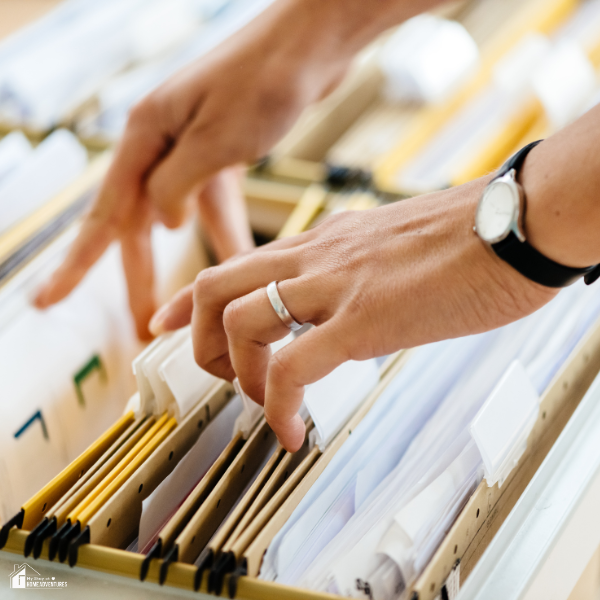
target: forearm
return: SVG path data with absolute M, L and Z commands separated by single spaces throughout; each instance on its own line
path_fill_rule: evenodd
M 374 39 L 385 30 L 433 7 L 444 2 L 444 0 L 285 0 L 293 13 L 308 13 L 313 20 L 313 24 L 329 41 L 332 51 L 339 51 L 354 54 Z
M 385 30 L 448 0 L 277 0 L 258 20 L 269 41 L 268 48 L 272 53 L 268 58 L 282 59 L 288 68 L 302 71 L 304 67 L 321 71 L 331 65 L 350 61 L 352 57 Z M 248 34 L 257 37 L 256 27 L 259 23 L 254 23 L 248 30 Z
M 519 177 L 527 196 L 527 212 L 525 216 L 525 229 L 528 240 L 536 249 L 557 262 L 574 267 L 586 267 L 600 262 L 600 150 L 598 142 L 600 138 L 600 106 L 596 106 L 575 122 L 546 140 L 530 152 Z

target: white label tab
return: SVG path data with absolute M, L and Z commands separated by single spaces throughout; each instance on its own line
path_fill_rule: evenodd
M 470 426 L 470 432 L 483 458 L 485 478 L 491 488 L 497 481 L 501 485 L 526 449 L 527 439 L 539 414 L 539 397 L 520 361 L 514 361 L 487 399 Z

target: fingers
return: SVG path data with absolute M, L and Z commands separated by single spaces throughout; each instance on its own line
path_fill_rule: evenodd
M 192 316 L 192 330 L 194 357 L 197 364 L 203 369 L 217 377 L 231 381 L 237 376 L 230 361 L 227 337 L 223 328 L 223 311 L 212 308 L 200 307 L 194 298 L 194 306 Z
M 194 284 L 194 311 L 214 313 L 219 322 L 222 335 L 222 312 L 231 300 L 241 297 L 259 288 L 264 287 L 273 280 L 285 280 L 296 276 L 299 267 L 297 258 L 284 252 L 274 253 L 250 253 L 230 260 L 222 265 L 205 269 L 199 273 Z M 182 306 L 172 300 L 160 310 L 152 324 L 154 328 L 159 327 L 161 322 L 168 323 L 178 321 Z
M 92 211 L 84 221 L 77 237 L 69 250 L 65 259 L 61 265 L 51 276 L 38 292 L 34 302 L 37 307 L 43 309 L 63 299 L 81 282 L 87 272 L 106 250 L 109 245 L 116 237 L 117 233 L 116 229 L 106 225 L 103 219 L 97 214 Z
M 231 378 L 235 375 L 228 357 L 228 344 L 223 325 L 223 313 L 226 307 L 231 301 L 244 296 L 262 287 L 266 287 L 272 280 L 283 280 L 295 278 L 300 266 L 294 249 L 272 253 L 255 253 L 229 261 L 218 267 L 206 269 L 199 274 L 194 287 L 194 308 L 192 322 L 195 343 L 194 347 L 196 360 L 201 367 L 218 377 Z M 203 342 L 210 339 L 210 345 Z
M 194 301 L 194 285 L 210 287 L 203 295 L 207 301 L 211 299 L 216 302 L 218 297 L 211 296 L 212 289 L 219 287 L 223 291 L 223 279 L 211 274 L 206 283 L 204 279 L 205 275 L 200 274 L 197 283 L 184 288 L 173 298 L 156 312 L 150 322 L 149 328 L 154 337 L 190 324 Z M 250 271 L 247 266 L 249 260 L 253 260 L 253 255 L 269 252 L 269 250 L 282 250 L 291 249 L 313 239 L 314 232 L 308 232 L 300 235 L 275 241 L 228 260 L 226 267 L 231 271 L 223 271 L 223 266 L 210 271 L 210 273 L 227 272 L 229 277 L 237 277 L 238 272 L 246 273 Z M 214 312 L 214 317 L 222 323 L 222 310 L 228 303 L 227 299 L 217 303 L 220 308 Z M 232 268 L 235 262 L 241 265 L 240 270 Z M 227 372 L 233 372 L 227 359 Z M 224 331 L 220 325 L 220 336 L 224 339 Z M 246 288 L 251 288 L 253 284 L 249 283 Z M 229 297 L 235 300 L 235 295 Z M 212 279 L 219 280 L 212 283 Z
M 176 330 L 189 324 L 191 321 L 193 309 L 193 292 L 194 284 L 190 284 L 182 289 L 166 304 L 159 309 L 152 318 L 149 325 L 150 332 L 155 336 L 161 335 L 163 333 Z
M 113 203 L 121 202 L 125 200 L 114 195 L 114 191 L 125 192 L 132 195 L 141 195 L 144 185 L 144 179 L 151 169 L 170 147 L 172 132 L 168 130 L 169 125 L 165 121 L 165 107 L 163 102 L 155 100 L 152 95 L 147 97 L 135 106 L 130 113 L 126 129 L 101 192 L 101 196 L 114 196 Z
M 252 399 L 262 404 L 264 399 L 268 363 L 271 357 L 270 344 L 286 337 L 290 332 L 275 312 L 268 298 L 266 290 L 262 288 L 230 303 L 224 311 L 223 322 L 228 341 L 230 361 L 242 388 Z M 280 282 L 278 288 L 282 300 L 295 319 L 302 323 L 309 322 L 319 310 L 319 301 L 302 278 Z
M 102 255 L 111 242 L 120 236 L 125 223 L 129 220 L 142 195 L 143 181 L 147 172 L 165 149 L 165 138 L 155 123 L 155 110 L 149 101 L 145 101 L 133 110 L 124 135 L 91 211 L 84 220 L 79 234 L 67 255 L 66 259 L 40 291 L 35 301 L 36 306 L 44 308 L 66 297 L 80 282 L 91 267 Z
M 333 319 L 326 323 L 307 332 L 274 354 L 268 364 L 264 409 L 267 421 L 277 436 L 280 443 L 288 450 L 294 452 L 300 449 L 304 441 L 305 433 L 305 425 L 298 413 L 304 394 L 304 386 L 313 383 L 332 372 L 335 368 L 350 358 L 342 343 L 340 325 Z
M 222 262 L 230 257 L 242 252 L 248 252 L 254 248 L 254 242 L 248 219 L 245 200 L 241 190 L 241 169 L 234 167 L 223 170 L 211 178 L 199 193 L 198 202 L 200 218 L 218 262 Z
M 138 215 L 141 223 L 128 229 L 121 239 L 121 250 L 123 266 L 128 289 L 129 303 L 134 319 L 139 340 L 150 340 L 152 337 L 149 330 L 149 322 L 156 308 L 154 292 L 154 273 L 151 240 L 151 222 L 148 218 L 143 224 L 143 215 Z

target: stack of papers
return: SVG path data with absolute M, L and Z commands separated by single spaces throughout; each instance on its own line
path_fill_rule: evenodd
M 160 582 L 165 580 L 170 565 L 175 560 L 198 564 L 198 578 L 209 567 L 212 586 L 218 589 L 232 564 L 230 557 L 244 551 L 306 474 L 354 412 L 379 383 L 379 369 L 375 360 L 346 364 L 309 388 L 303 412 L 307 430 L 303 447 L 295 454 L 288 453 L 278 444 L 259 407 L 242 393 L 234 394 L 231 385 L 207 374 L 194 362 L 190 327 L 185 328 L 155 340 L 132 361 L 138 389 L 132 397 L 119 421 L 78 456 L 59 475 L 28 500 L 19 502 L 22 508 L 0 532 L 1 541 L 13 525 L 30 529 L 25 551 L 38 556 L 44 540 L 49 539 L 50 558 L 76 564 L 80 546 L 89 542 L 128 547 L 145 555 L 139 576 L 144 579 L 153 560 L 161 557 Z M 80 384 L 75 393 L 84 406 L 83 418 L 88 417 L 91 402 L 101 407 L 103 417 L 109 415 L 105 401 L 92 395 L 88 380 L 97 372 L 102 383 L 115 385 L 114 367 L 101 352 L 75 378 Z M 60 403 L 55 399 L 44 405 L 42 433 L 51 444 L 58 444 L 55 422 L 46 423 L 53 411 L 65 410 L 59 421 L 73 422 L 68 398 Z M 63 384 L 64 374 L 58 366 L 70 368 L 65 352 L 58 348 L 52 362 L 36 381 L 41 385 Z M 30 441 L 10 450 L 12 459 L 42 451 Z M 23 369 L 15 372 L 12 396 L 22 387 Z M 85 313 L 101 331 L 107 330 L 101 314 L 92 315 Z M 10 473 L 19 491 L 24 487 L 16 472 Z M 294 340 L 294 335 L 274 346 L 273 351 Z M 82 350 L 71 343 L 68 348 L 78 357 Z M 41 397 L 26 388 L 28 398 Z M 104 261 L 115 259 L 114 253 L 108 254 Z M 89 335 L 84 339 L 93 345 L 94 339 Z M 71 300 L 69 312 L 77 309 Z M 126 386 L 117 387 L 120 396 Z M 15 345 L 14 336 L 7 341 Z
M 173 53 L 188 41 L 227 4 L 227 0 L 151 0 L 110 0 L 100 3 L 83 0 L 70 0 L 34 24 L 13 35 L 0 45 L 0 117 L 6 122 L 38 130 L 47 130 L 61 122 L 76 108 L 95 94 L 113 77 L 132 65 L 151 64 Z
M 447 19 L 426 15 L 415 17 L 399 27 L 384 44 L 374 50 L 376 64 L 382 75 L 377 84 L 379 88 L 375 99 L 328 151 L 327 163 L 372 171 L 400 144 L 415 122 L 420 120 L 429 108 L 441 111 L 455 102 L 455 98 L 483 68 L 489 49 L 504 43 L 504 38 L 512 38 L 513 20 L 529 10 L 529 3 L 516 0 L 474 0 L 453 11 Z M 433 120 L 423 119 L 427 130 L 439 119 L 433 115 Z
M 0 287 L 0 354 L 3 364 L 3 376 L 0 382 L 0 522 L 9 517 L 30 496 L 71 461 L 120 415 L 135 388 L 135 379 L 131 371 L 131 362 L 141 349 L 131 319 L 119 249 L 114 245 L 92 269 L 78 288 L 64 301 L 44 311 L 37 311 L 31 304 L 37 289 L 60 263 L 76 233 L 72 227 Z M 190 281 L 207 262 L 194 222 L 175 232 L 158 226 L 153 236 L 154 250 L 157 256 L 157 280 L 162 302 Z M 33 178 L 34 185 L 41 180 Z
M 87 151 L 72 133 L 60 128 L 49 136 L 33 150 L 22 133 L 15 132 L 0 141 L 0 235 L 49 201 L 84 172 L 88 163 Z
M 534 33 L 526 35 L 494 65 L 490 83 L 472 96 L 456 114 L 439 131 L 424 148 L 409 160 L 395 175 L 396 187 L 408 193 L 424 193 L 463 183 L 484 174 L 497 167 L 535 120 L 543 116 L 547 121 L 551 131 L 555 131 L 579 116 L 588 105 L 597 85 L 596 67 L 588 57 L 596 56 L 600 34 L 600 1 L 590 0 L 582 5 L 567 22 L 551 36 Z

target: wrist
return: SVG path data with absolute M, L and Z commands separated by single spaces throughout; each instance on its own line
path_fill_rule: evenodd
M 595 191 L 589 194 L 586 185 L 587 176 L 577 177 L 577 171 L 581 165 L 577 159 L 578 148 L 570 148 L 551 137 L 531 151 L 522 167 L 519 179 L 526 194 L 525 234 L 529 243 L 545 256 L 563 265 L 574 267 L 587 267 L 600 262 L 600 246 L 597 233 L 599 224 Z M 568 155 L 572 160 L 565 160 Z

